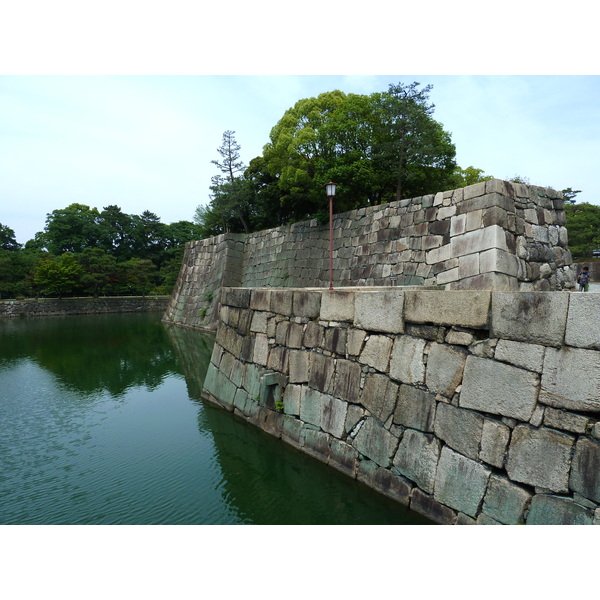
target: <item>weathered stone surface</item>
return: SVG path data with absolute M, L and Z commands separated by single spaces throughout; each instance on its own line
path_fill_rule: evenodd
M 271 290 L 258 288 L 256 288 L 251 290 L 250 308 L 256 311 L 270 311 L 270 296 Z
M 600 443 L 590 439 L 581 437 L 577 442 L 573 459 L 573 463 L 570 480 L 570 488 L 585 497 L 596 502 L 600 503 Z
M 524 522 L 524 515 L 530 501 L 532 494 L 523 488 L 498 475 L 492 474 L 489 480 L 488 485 L 483 504 L 483 512 L 498 522 L 504 524 L 518 524 Z
M 305 423 L 307 423 L 319 428 L 321 425 L 321 415 L 323 403 L 323 394 L 315 390 L 307 388 L 304 394 L 300 399 L 300 419 Z
M 381 335 L 370 335 L 366 341 L 363 350 L 360 355 L 359 361 L 372 367 L 381 372 L 387 372 L 393 342 L 391 338 Z
M 355 306 L 354 325 L 359 328 L 369 331 L 384 331 L 390 333 L 402 333 L 404 329 L 403 312 L 404 292 L 399 290 L 392 290 L 390 291 L 375 291 L 371 292 L 367 291 L 361 292 L 355 294 Z
M 362 391 L 360 399 L 363 406 L 384 424 L 394 411 L 398 392 L 398 385 L 394 384 L 386 375 L 374 373 L 366 375 L 364 387 Z
M 548 427 L 576 433 L 585 433 L 590 422 L 589 418 L 573 413 L 547 407 L 546 406 L 544 413 L 544 424 Z
M 335 354 L 345 356 L 346 352 L 347 329 L 340 327 L 329 327 L 325 329 L 324 341 L 322 345 L 323 349 Z
M 397 501 L 408 507 L 410 500 L 410 495 L 413 485 L 407 480 L 400 476 L 393 473 L 387 469 L 379 468 L 375 471 L 372 483 L 372 487 L 379 492 Z
M 337 439 L 331 439 L 330 450 L 329 465 L 344 473 L 348 476 L 354 478 L 356 475 L 358 453 L 351 445 Z
M 309 355 L 309 378 L 308 383 L 310 387 L 326 393 L 332 393 L 333 378 L 335 370 L 334 367 L 334 359 L 326 356 L 317 352 L 311 352 Z
M 348 404 L 340 399 L 324 394 L 321 398 L 321 428 L 339 439 L 343 436 Z
M 506 236 L 504 230 L 498 225 L 491 226 L 468 232 L 451 238 L 451 248 L 452 256 L 457 257 L 470 254 L 477 252 L 482 253 L 487 250 L 494 248 L 504 250 L 508 250 L 506 242 Z
M 452 448 L 458 452 L 474 460 L 478 458 L 484 422 L 484 418 L 480 414 L 453 406 L 448 404 L 439 403 L 436 411 L 434 431 L 437 437 L 441 439 Z
M 424 432 L 433 432 L 436 406 L 435 396 L 425 391 L 412 386 L 403 384 L 400 387 L 396 409 L 394 413 L 393 423 Z
M 333 384 L 333 390 L 332 395 L 349 402 L 358 403 L 360 391 L 361 368 L 359 364 L 353 361 L 338 359 L 335 362 L 335 374 Z
M 539 373 L 542 372 L 545 351 L 545 347 L 537 344 L 530 344 L 526 343 L 500 339 L 496 347 L 495 354 L 496 360 L 509 363 L 515 366 Z
M 558 496 L 542 494 L 538 494 L 533 497 L 526 522 L 527 525 L 590 525 L 593 521 L 593 511 L 583 507 L 575 503 L 571 499 Z
M 425 367 L 423 353 L 426 343 L 424 340 L 405 335 L 400 336 L 395 339 L 391 356 L 390 361 L 389 373 L 392 378 L 404 383 L 420 383 L 424 382 L 425 372 Z
M 506 470 L 511 480 L 560 493 L 568 491 L 569 470 L 571 466 L 571 453 L 575 438 L 566 434 L 546 428 L 536 429 L 526 425 L 519 425 L 514 429 L 509 449 Z
M 302 447 L 304 451 L 311 456 L 326 463 L 329 461 L 330 454 L 329 435 L 323 432 L 304 427 L 301 434 L 302 438 Z
M 354 439 L 353 446 L 362 454 L 369 458 L 380 466 L 385 468 L 389 467 L 391 463 L 391 459 L 395 452 L 398 444 L 397 438 L 384 428 L 379 421 L 371 417 L 366 419 L 363 425 Z
M 364 341 L 367 335 L 365 331 L 359 329 L 349 328 L 347 336 L 347 351 L 348 355 L 353 356 L 357 356 L 361 353 Z
M 584 293 L 582 294 L 572 294 L 570 297 L 566 328 L 565 341 L 567 345 L 583 348 L 588 348 L 600 350 L 600 319 L 596 318 L 600 313 L 600 293 Z
M 569 294 L 564 294 L 537 292 L 493 292 L 492 297 L 491 335 L 495 337 L 551 346 L 559 346 L 563 343 L 566 326 L 567 309 L 569 301 Z
M 489 419 L 485 419 L 483 425 L 481 441 L 481 446 L 479 458 L 483 461 L 501 469 L 504 465 L 504 460 L 508 443 L 510 439 L 511 429 L 503 423 Z
M 538 375 L 522 369 L 487 359 L 469 356 L 466 362 L 460 399 L 459 403 L 461 407 L 492 413 L 527 421 L 531 418 L 536 404 L 539 381 Z
M 410 429 L 407 429 L 404 433 L 393 461 L 394 469 L 415 483 L 423 490 L 428 493 L 433 493 L 436 471 L 440 453 L 441 443 L 435 436 Z
M 318 348 L 322 346 L 324 335 L 324 328 L 320 325 L 313 321 L 309 321 L 306 325 L 304 332 L 303 345 L 307 348 Z
M 284 412 L 287 415 L 299 416 L 301 403 L 303 397 L 307 387 L 300 385 L 295 385 L 291 384 L 286 386 L 283 396 Z
M 296 316 L 312 318 L 314 319 L 319 317 L 321 304 L 321 293 L 314 291 L 294 291 L 293 295 L 292 314 Z
M 563 348 L 559 349 L 547 348 L 545 356 L 540 395 L 540 401 L 553 407 L 594 412 L 600 412 L 600 351 L 572 348 Z
M 418 323 L 431 323 L 439 325 L 453 325 L 462 327 L 479 328 L 487 326 L 488 321 L 491 293 L 487 291 L 443 291 L 421 290 L 417 291 L 405 291 L 404 316 L 407 321 Z
M 430 390 L 448 397 L 452 397 L 457 387 L 461 383 L 466 357 L 465 352 L 442 344 L 433 343 L 429 350 L 425 383 Z
M 410 509 L 420 514 L 438 524 L 445 525 L 455 524 L 457 521 L 457 515 L 453 510 L 437 501 L 417 488 L 414 488 L 411 495 Z
M 289 379 L 290 383 L 304 383 L 308 381 L 309 367 L 309 355 L 307 352 L 299 350 L 291 350 L 288 355 L 289 375 Z
M 440 502 L 473 517 L 476 516 L 487 486 L 491 471 L 479 463 L 460 454 L 446 446 L 442 449 L 435 479 L 434 498 Z
M 326 291 L 322 292 L 320 319 L 326 321 L 349 322 L 353 322 L 354 318 L 354 301 L 356 294 L 354 291 L 346 291 L 335 290 L 331 291 Z

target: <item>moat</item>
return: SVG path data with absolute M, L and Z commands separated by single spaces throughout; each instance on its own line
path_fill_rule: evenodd
M 212 349 L 213 336 L 160 323 L 160 313 L 119 315 L 56 317 L 0 320 L 0 524 L 390 524 L 428 524 L 427 520 L 337 472 L 199 398 Z

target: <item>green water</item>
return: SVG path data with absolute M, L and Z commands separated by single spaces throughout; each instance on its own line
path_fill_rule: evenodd
M 162 324 L 158 313 L 120 315 L 52 317 L 0 321 L 0 524 L 427 524 L 426 520 L 227 413 L 199 398 L 212 347 L 212 336 Z

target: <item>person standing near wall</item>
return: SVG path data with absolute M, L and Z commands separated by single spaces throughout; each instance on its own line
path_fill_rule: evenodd
M 585 292 L 589 291 L 590 275 L 588 271 L 588 267 L 586 266 L 582 268 L 582 272 L 578 274 L 577 278 L 577 282 L 579 285 L 579 291 L 585 291 Z

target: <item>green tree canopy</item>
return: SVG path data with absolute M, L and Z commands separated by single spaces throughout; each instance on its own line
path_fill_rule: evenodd
M 565 204 L 566 220 L 566 225 L 568 233 L 569 247 L 573 256 L 574 260 L 591 257 L 593 249 L 600 248 L 600 206 L 594 205 L 588 203 L 574 204 Z

